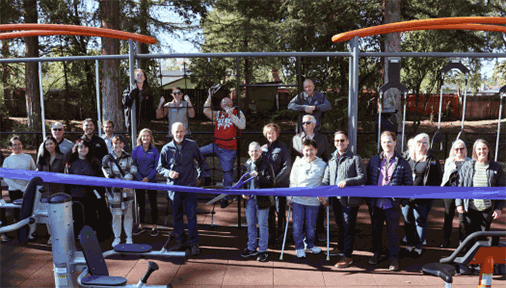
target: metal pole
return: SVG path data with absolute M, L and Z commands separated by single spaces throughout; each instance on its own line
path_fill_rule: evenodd
M 405 133 L 405 128 L 406 116 L 407 98 L 407 92 L 404 92 L 404 102 L 403 119 L 402 129 L 401 146 L 401 151 L 404 152 Z
M 377 146 L 377 151 L 378 155 L 380 151 L 380 141 L 382 116 L 382 112 L 383 108 L 382 106 L 383 92 L 380 92 L 379 96 L 378 109 L 378 127 Z
M 134 77 L 135 65 L 135 48 L 134 43 L 132 39 L 129 39 L 129 70 L 130 74 L 129 81 L 131 86 L 132 86 L 136 85 Z M 137 128 L 136 105 L 137 99 L 133 99 L 132 103 L 131 114 L 131 140 L 132 148 L 136 146 L 136 140 Z
M 42 74 L 42 63 L 40 62 L 38 62 L 39 81 L 40 99 L 41 110 L 42 130 L 42 138 L 44 139 L 45 135 L 46 137 L 45 118 L 44 97 L 43 94 Z
M 358 72 L 359 53 L 358 44 L 358 36 L 355 36 L 351 42 L 352 52 L 352 67 L 353 71 L 352 78 L 352 82 L 353 86 L 352 91 L 352 100 L 351 111 L 349 111 L 349 131 L 348 131 L 351 149 L 352 153 L 356 153 L 357 149 L 357 144 L 358 114 Z
M 240 92 L 239 90 L 240 86 L 240 78 L 239 80 L 240 74 L 240 57 L 236 57 L 236 92 L 237 106 L 239 111 L 239 106 Z M 240 177 L 240 171 L 239 167 L 241 167 L 240 156 L 240 139 L 237 139 L 237 148 L 236 152 L 237 156 L 236 158 L 237 162 L 237 175 L 239 179 Z M 238 199 L 237 204 L 238 202 L 238 228 L 242 230 L 241 211 L 241 195 L 236 198 Z M 239 112 L 238 110 L 238 117 L 239 115 L 240 117 Z
M 301 89 L 302 85 L 301 80 L 302 76 L 301 75 L 301 57 L 296 57 L 296 71 L 297 91 L 297 100 L 299 105 L 301 105 L 302 101 L 301 100 Z M 302 118 L 300 114 L 302 113 L 298 111 L 298 117 L 296 129 L 296 133 L 302 132 L 303 128 L 301 124 Z
M 440 130 L 441 120 L 442 108 L 443 90 L 444 72 L 441 72 L 441 77 L 440 94 L 439 112 L 438 115 L 438 131 Z
M 500 103 L 499 112 L 498 123 L 497 134 L 496 143 L 495 156 L 494 161 L 496 161 L 497 163 L 499 147 L 500 133 L 501 124 L 502 108 L 503 97 L 505 96 L 505 93 L 500 93 Z
M 98 127 L 98 132 L 100 138 L 102 131 L 101 129 L 102 125 L 102 120 L 100 98 L 100 93 L 99 74 L 99 61 L 97 60 L 95 60 L 95 64 L 96 82 L 96 93 L 97 111 L 98 117 L 97 121 Z

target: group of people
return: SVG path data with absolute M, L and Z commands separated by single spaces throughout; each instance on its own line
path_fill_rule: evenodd
M 369 185 L 386 186 L 446 186 L 485 187 L 505 185 L 505 176 L 501 165 L 489 159 L 490 146 L 484 139 L 477 139 L 473 147 L 472 158 L 468 158 L 465 143 L 461 140 L 455 141 L 443 170 L 438 160 L 429 151 L 429 135 L 422 133 L 410 140 L 408 152 L 402 155 L 396 151 L 397 135 L 387 130 L 380 137 L 382 152 L 370 159 L 367 166 L 360 156 L 351 151 L 346 131 L 336 131 L 333 136 L 334 149 L 320 132 L 321 112 L 331 109 L 329 101 L 320 93 L 315 92 L 313 82 L 309 79 L 304 82 L 304 92 L 290 102 L 289 109 L 306 113 L 301 116 L 302 129 L 288 145 L 278 140 L 281 130 L 276 123 L 264 125 L 263 133 L 267 141 L 263 146 L 256 141 L 249 144 L 248 159 L 241 169 L 255 178 L 244 189 L 287 187 L 313 187 L 329 185 L 344 189 L 349 186 Z M 167 179 L 168 184 L 197 187 L 210 183 L 206 157 L 217 156 L 222 166 L 224 187 L 232 186 L 234 165 L 237 155 L 237 133 L 246 127 L 246 117 L 234 106 L 230 97 L 221 99 L 219 111 L 213 111 L 211 105 L 211 90 L 204 106 L 204 113 L 215 125 L 215 139 L 211 144 L 201 147 L 188 137 L 188 121 L 195 113 L 188 96 L 183 97 L 180 88 L 175 88 L 172 93 L 173 101 L 165 104 L 162 97 L 155 117 L 169 117 L 171 139 L 160 151 L 155 147 L 152 132 L 146 128 L 141 130 L 131 154 L 125 151 L 125 140 L 120 135 L 114 135 L 114 122 L 104 120 L 102 137 L 95 136 L 95 125 L 92 119 L 85 119 L 82 126 L 84 134 L 75 144 L 64 138 L 64 126 L 58 122 L 52 124 L 52 135 L 45 138 L 39 149 L 36 162 L 28 155 L 22 153 L 22 140 L 14 136 L 10 142 L 12 154 L 4 160 L 3 167 L 103 177 L 156 183 L 158 174 Z M 248 244 L 241 254 L 244 258 L 256 256 L 258 261 L 268 261 L 268 248 L 279 248 L 283 239 L 287 209 L 293 210 L 293 238 L 297 257 L 304 258 L 307 253 L 318 254 L 323 250 L 317 246 L 317 241 L 325 241 L 323 207 L 331 205 L 339 231 L 337 244 L 329 254 L 341 256 L 335 266 L 344 269 L 352 264 L 356 225 L 359 206 L 366 202 L 371 219 L 374 253 L 368 263 L 374 265 L 383 259 L 382 232 L 385 221 L 387 225 L 389 269 L 395 271 L 399 269 L 400 239 L 400 217 L 404 216 L 405 253 L 411 257 L 421 257 L 427 236 L 427 221 L 434 199 L 369 198 L 349 197 L 254 196 L 245 191 L 244 195 L 248 228 Z M 139 205 L 140 223 L 144 223 L 146 192 L 151 206 L 151 236 L 158 236 L 157 191 L 121 188 L 106 189 L 98 187 L 48 183 L 45 188 L 48 194 L 64 191 L 83 205 L 76 205 L 74 216 L 76 234 L 84 224 L 91 226 L 102 240 L 114 237 L 112 246 L 119 244 L 124 230 L 127 244 L 133 243 L 133 236 L 144 232 L 147 228 L 142 224 L 134 227 L 132 204 L 135 196 Z M 456 208 L 460 219 L 459 237 L 461 241 L 468 235 L 476 231 L 489 229 L 492 221 L 500 216 L 505 201 L 474 199 L 445 199 L 444 238 L 440 247 L 448 247 L 451 238 L 452 222 Z M 174 218 L 175 243 L 170 250 L 181 250 L 187 240 L 194 256 L 200 254 L 196 214 L 197 194 L 188 192 L 169 191 Z M 127 105 L 138 104 L 139 126 L 153 116 L 145 111 L 152 99 L 143 70 L 136 70 L 136 87 L 129 87 L 123 95 L 126 116 L 131 115 Z M 11 200 L 21 198 L 27 181 L 6 179 Z M 189 240 L 185 233 L 183 214 L 187 217 Z M 5 214 L 1 208 L 1 221 L 5 224 Z M 229 201 L 225 199 L 221 207 L 226 207 Z M 9 240 L 6 235 L 2 235 L 3 242 Z

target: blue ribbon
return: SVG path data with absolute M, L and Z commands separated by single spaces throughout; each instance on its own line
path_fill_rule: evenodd
M 506 187 L 462 187 L 406 186 L 349 186 L 343 189 L 333 186 L 319 186 L 321 187 L 307 188 L 300 187 L 294 188 L 286 188 L 256 189 L 248 190 L 248 195 L 268 195 L 291 196 L 325 196 L 329 197 L 334 196 L 397 198 L 454 199 L 483 199 L 506 200 Z M 240 189 L 207 189 L 192 187 L 135 181 L 131 181 L 69 174 L 65 174 L 6 168 L 0 168 L 0 177 L 25 180 L 29 180 L 37 176 L 42 178 L 44 182 L 77 185 L 81 185 L 157 190 L 167 190 L 183 192 L 221 194 L 244 194 L 245 191 Z

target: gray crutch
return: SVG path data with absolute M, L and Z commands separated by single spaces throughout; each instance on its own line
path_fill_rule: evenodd
M 288 214 L 287 215 L 286 226 L 284 234 L 284 238 L 283 240 L 281 254 L 279 260 L 283 260 L 283 255 L 286 241 L 288 228 L 289 222 L 290 217 L 291 207 L 289 206 Z
M 329 208 L 328 204 L 326 208 L 327 220 L 327 255 L 326 260 L 329 261 L 330 261 L 330 257 L 329 244 Z

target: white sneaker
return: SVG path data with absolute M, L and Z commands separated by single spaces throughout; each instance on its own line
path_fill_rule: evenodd
M 133 244 L 133 241 L 131 237 L 130 237 L 126 239 L 126 244 Z
M 113 241 L 111 246 L 114 248 L 115 246 L 120 244 L 121 241 L 120 238 L 115 238 L 115 240 Z
M 299 249 L 295 250 L 298 252 L 296 254 L 298 258 L 306 258 L 306 254 L 304 249 Z
M 306 251 L 311 252 L 313 254 L 318 254 L 322 252 L 322 249 L 316 246 L 311 247 L 313 248 L 306 249 Z

